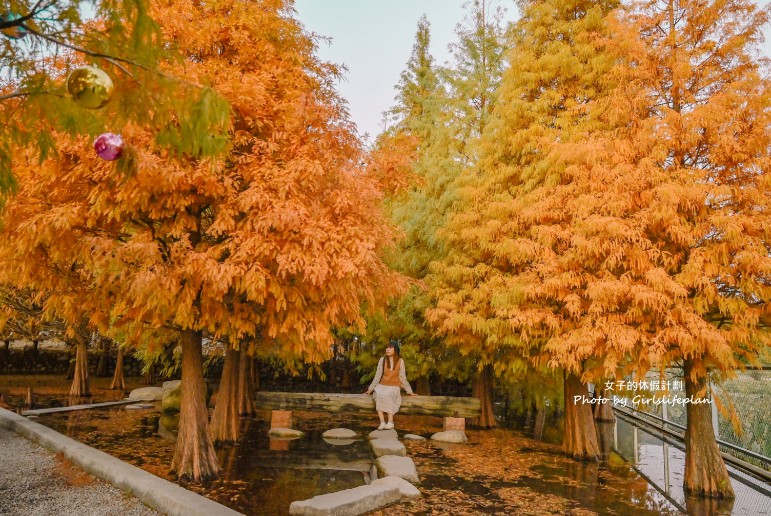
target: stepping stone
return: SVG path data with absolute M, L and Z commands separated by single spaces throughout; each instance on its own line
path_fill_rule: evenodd
M 419 441 L 423 441 L 428 440 L 424 437 L 419 435 L 413 434 L 407 434 L 403 436 L 404 441 L 405 440 Z
M 370 512 L 400 501 L 401 494 L 398 488 L 385 485 L 376 486 L 372 485 L 365 485 L 337 492 L 316 496 L 307 500 L 292 502 L 289 509 L 290 515 L 324 516 L 353 516 Z
M 153 409 L 154 405 L 150 404 L 142 403 L 137 403 L 135 404 L 127 405 L 124 410 L 134 410 Z
M 398 488 L 403 498 L 419 498 L 421 495 L 420 491 L 408 481 L 396 476 L 388 476 L 386 477 L 374 480 L 370 485 L 384 485 Z
M 344 446 L 352 444 L 357 441 L 355 440 L 357 439 L 345 439 L 333 438 L 335 439 L 329 438 L 323 438 L 324 441 L 329 444 L 335 446 Z
M 418 483 L 419 481 L 415 464 L 411 458 L 391 455 L 386 455 L 378 458 L 375 463 L 378 471 L 378 477 L 395 476 L 402 478 L 413 483 Z
M 370 433 L 368 438 L 371 440 L 374 439 L 387 438 L 398 439 L 398 435 L 396 430 L 393 429 L 389 430 L 375 430 Z
M 271 437 L 283 438 L 294 439 L 303 437 L 305 434 L 298 430 L 286 428 L 273 428 L 268 432 Z
M 352 430 L 344 428 L 336 428 L 327 431 L 322 434 L 322 437 L 326 439 L 355 439 L 357 436 L 356 432 Z
M 432 440 L 447 443 L 464 443 L 469 442 L 464 432 L 455 430 L 450 430 L 433 434 L 431 438 Z
M 144 387 L 133 390 L 129 395 L 129 399 L 133 400 L 142 401 L 161 401 L 163 397 L 163 387 Z
M 380 438 L 371 440 L 370 443 L 372 449 L 376 457 L 387 455 L 402 456 L 406 456 L 406 448 L 401 442 L 396 439 L 390 438 Z

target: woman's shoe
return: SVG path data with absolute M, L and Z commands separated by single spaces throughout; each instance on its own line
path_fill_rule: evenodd
M 378 428 L 378 430 L 382 430 L 387 428 L 387 424 L 385 422 L 381 422 Z
M 394 425 L 393 422 L 389 422 L 385 424 L 383 429 L 390 430 L 390 429 L 394 429 Z

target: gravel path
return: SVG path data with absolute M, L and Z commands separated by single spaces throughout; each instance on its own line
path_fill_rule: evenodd
M 112 486 L 55 457 L 53 453 L 8 430 L 0 428 L 0 515 L 39 516 L 149 516 L 159 514 L 143 505 L 140 501 Z

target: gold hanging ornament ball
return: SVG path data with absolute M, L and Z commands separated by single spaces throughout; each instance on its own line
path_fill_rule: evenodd
M 99 109 L 108 103 L 112 95 L 114 87 L 111 79 L 107 73 L 93 66 L 82 66 L 72 71 L 67 78 L 67 90 L 75 102 L 84 108 L 93 109 Z

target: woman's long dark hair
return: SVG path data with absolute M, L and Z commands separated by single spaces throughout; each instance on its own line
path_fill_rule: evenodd
M 384 359 L 384 368 L 393 369 L 397 368 L 401 358 L 400 351 L 398 346 L 391 343 L 389 343 L 386 348 L 391 347 L 394 349 L 393 364 L 390 363 L 389 358 L 385 353 L 383 357 Z M 390 366 L 393 365 L 393 367 Z

